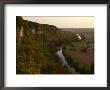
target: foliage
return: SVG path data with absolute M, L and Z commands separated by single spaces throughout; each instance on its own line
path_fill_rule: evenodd
M 74 57 L 74 58 L 66 52 L 65 48 L 63 51 L 63 53 L 68 63 L 71 67 L 75 68 L 76 71 L 82 74 L 93 74 L 94 72 L 94 64 L 87 64 L 83 62 L 77 58 Z
M 56 55 L 57 47 L 62 45 L 65 44 L 65 45 L 75 40 L 76 40 L 76 38 L 75 34 L 67 32 L 63 33 L 62 33 L 60 29 L 59 30 L 56 26 L 45 24 L 40 24 L 38 23 L 25 20 L 22 19 L 22 17 L 18 16 L 16 18 L 16 29 L 17 33 L 16 33 L 18 37 L 16 44 L 16 73 L 19 74 L 50 74 L 55 73 L 62 74 L 66 73 L 65 74 L 71 73 L 70 72 L 67 67 L 62 65 L 59 61 L 59 59 Z M 20 41 L 19 38 L 20 38 L 19 36 L 21 27 L 23 27 L 23 37 Z M 34 28 L 35 30 L 35 34 L 32 33 L 32 29 Z
M 59 59 L 57 55 L 56 57 L 57 47 L 62 46 L 63 48 L 63 53 L 67 61 L 70 66 L 75 68 L 78 72 L 85 74 L 95 73 L 94 72 L 94 64 L 88 65 L 82 62 L 76 58 L 72 58 L 66 51 L 66 49 L 68 45 L 71 47 L 70 50 L 78 50 L 86 53 L 91 52 L 93 53 L 91 48 L 90 51 L 88 48 L 92 47 L 89 45 L 93 43 L 94 42 L 86 41 L 85 37 L 82 38 L 85 40 L 80 41 L 74 33 L 68 32 L 67 31 L 63 32 L 55 26 L 54 25 L 42 24 L 25 20 L 23 20 L 23 18 L 19 16 L 17 16 L 16 19 L 16 73 L 19 74 L 68 74 L 72 73 L 68 70 L 67 66 L 63 66 Z M 18 39 L 22 37 L 20 37 L 20 32 L 23 27 L 23 37 L 22 39 Z M 35 33 L 32 32 L 33 28 L 35 31 Z

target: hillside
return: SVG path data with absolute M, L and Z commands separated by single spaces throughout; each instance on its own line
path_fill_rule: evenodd
M 75 33 L 80 33 L 78 34 L 82 35 L 88 39 L 94 39 L 94 28 L 60 28 L 62 32 L 63 31 L 67 31 Z
M 16 19 L 16 73 L 19 74 L 72 74 L 71 72 L 66 65 L 62 65 L 62 62 L 61 62 L 59 57 L 56 55 L 56 51 L 57 53 L 59 47 L 61 47 L 63 48 L 63 52 L 65 56 L 67 61 L 71 67 L 75 64 L 73 61 L 74 61 L 74 57 L 73 57 L 70 59 L 67 58 L 74 54 L 68 54 L 71 52 L 70 47 L 71 47 L 71 49 L 75 48 L 79 53 L 83 52 L 86 53 L 87 57 L 90 57 L 91 59 L 90 55 L 93 55 L 93 46 L 90 46 L 91 42 L 88 41 L 84 38 L 83 37 L 80 41 L 76 33 L 73 33 L 64 31 L 64 32 L 60 29 L 53 25 L 45 24 L 41 24 L 36 22 L 32 22 L 27 20 L 23 20 L 23 18 L 19 16 L 17 16 Z M 82 62 L 81 56 L 76 57 L 79 59 L 81 59 L 77 62 L 80 64 L 75 67 L 75 69 L 80 73 L 91 73 L 91 69 L 92 65 L 93 62 L 89 63 L 89 67 L 87 64 L 85 68 L 85 62 L 83 63 L 79 63 L 80 62 Z M 83 66 L 81 70 L 80 68 L 81 64 Z M 73 47 L 72 47 L 70 46 L 74 45 Z M 70 63 L 71 61 L 73 62 L 71 63 Z
M 65 43 L 65 44 L 70 42 L 76 39 L 77 38 L 74 34 L 68 33 L 66 33 L 66 38 L 63 34 L 65 33 L 61 33 L 60 29 L 53 25 L 44 24 L 40 24 L 38 23 L 25 20 L 21 19 L 23 18 L 18 16 L 16 18 L 16 48 L 16 57 L 17 55 L 16 62 L 16 68 L 17 74 L 34 74 L 34 73 L 38 74 L 42 73 L 46 74 L 46 73 L 50 74 L 55 73 L 62 73 L 60 74 L 66 73 L 70 73 L 66 67 L 61 65 L 59 61 L 57 56 L 56 55 L 57 47 L 60 46 Z M 69 36 L 71 35 L 72 37 Z

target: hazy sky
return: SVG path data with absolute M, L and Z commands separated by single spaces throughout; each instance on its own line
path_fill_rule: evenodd
M 42 16 L 44 17 L 34 16 L 23 16 L 23 19 L 27 20 L 32 21 L 43 24 L 48 24 L 57 26 L 59 28 L 94 28 L 94 17 L 90 16 L 92 17 L 86 17 L 88 16 L 84 17 L 74 17 L 76 16 L 72 17 L 68 16 L 70 17 L 52 17 L 48 16 L 50 17 L 46 17 Z

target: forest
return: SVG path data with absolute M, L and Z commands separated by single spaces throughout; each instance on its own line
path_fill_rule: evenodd
M 39 23 L 26 20 L 25 20 L 20 16 L 16 16 L 16 74 L 73 74 L 69 69 L 67 65 L 62 65 L 61 58 L 57 57 L 59 56 L 55 54 L 62 46 L 62 51 L 68 64 L 72 69 L 72 66 L 75 70 L 79 74 L 94 74 L 94 48 L 93 46 L 94 42 L 85 38 L 83 35 L 81 41 L 76 34 L 71 32 L 65 31 L 63 31 L 57 27 L 53 25 L 45 24 L 41 24 Z M 73 73 L 76 74 L 77 74 L 77 73 Z

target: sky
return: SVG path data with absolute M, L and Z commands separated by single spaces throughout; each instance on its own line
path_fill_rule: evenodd
M 51 16 L 53 17 L 49 16 L 23 16 L 22 15 L 23 19 L 35 22 L 42 24 L 48 24 L 57 26 L 59 28 L 94 28 L 94 17 L 90 16 L 89 17 L 85 16 L 86 17 L 82 16 L 84 17 L 79 16 L 81 17 L 73 16 L 67 16 L 69 17 L 62 16 L 58 17 L 60 16 L 55 17 L 57 16 Z

